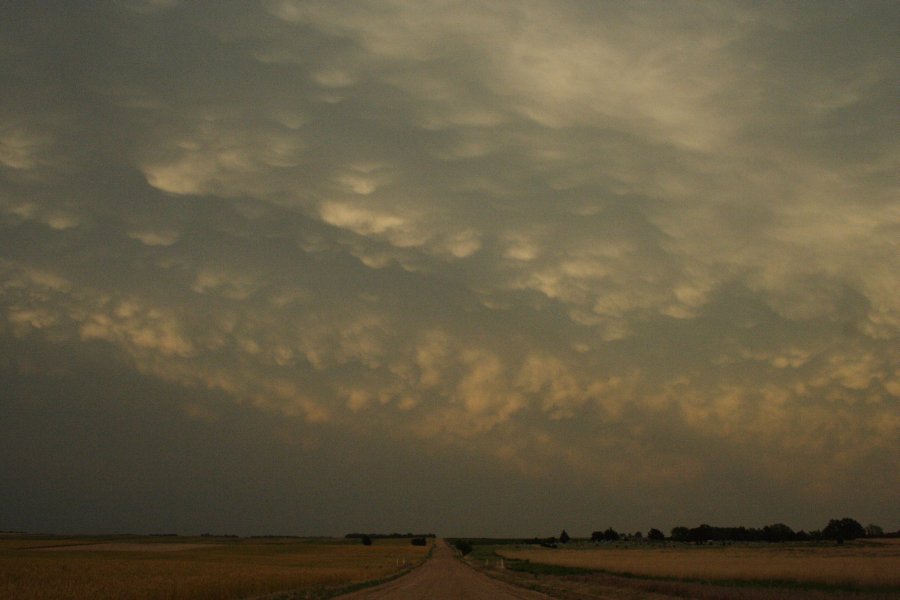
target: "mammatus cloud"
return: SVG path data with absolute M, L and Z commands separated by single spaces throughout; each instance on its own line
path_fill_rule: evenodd
M 893 96 L 896 10 L 886 5 L 757 7 L 744 4 L 635 6 L 614 4 L 330 3 L 280 1 L 218 7 L 212 12 L 177 2 L 126 2 L 77 14 L 67 7 L 17 9 L 0 50 L 12 94 L 0 106 L 0 204 L 3 336 L 67 346 L 103 344 L 124 368 L 191 390 L 216 390 L 242 406 L 357 435 L 378 432 L 400 446 L 416 439 L 483 456 L 534 482 L 563 471 L 582 481 L 646 488 L 724 480 L 777 486 L 796 499 L 846 501 L 843 482 L 897 463 L 900 310 L 898 234 L 896 104 Z M 867 488 L 867 510 L 883 516 L 898 482 Z M 186 404 L 185 413 L 211 420 L 223 406 Z

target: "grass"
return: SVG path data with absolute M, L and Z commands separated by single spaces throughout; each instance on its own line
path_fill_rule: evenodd
M 507 568 L 538 574 L 559 574 L 538 565 L 548 565 L 559 568 L 598 572 L 626 577 L 651 578 L 698 582 L 712 582 L 732 586 L 766 586 L 823 589 L 900 591 L 900 544 L 877 544 L 855 543 L 841 546 L 804 544 L 788 545 L 771 545 L 767 544 L 718 547 L 679 546 L 675 547 L 623 547 L 607 548 L 588 545 L 579 548 L 551 549 L 538 548 L 522 549 L 509 548 L 496 550 L 497 554 L 511 560 Z
M 355 541 L 287 538 L 246 539 L 216 538 L 42 538 L 3 535 L 0 539 L 0 597 L 24 600 L 64 600 L 86 598 L 120 598 L 124 600 L 186 599 L 223 600 L 270 595 L 291 590 L 301 592 L 287 595 L 325 597 L 329 590 L 357 585 L 367 581 L 384 579 L 404 571 L 424 558 L 431 547 L 413 547 L 408 540 L 377 540 L 368 548 Z
M 581 575 L 593 573 L 594 571 L 586 568 L 539 563 L 533 563 L 527 560 L 513 560 L 506 564 L 506 568 L 515 571 L 537 575 L 550 575 L 554 576 Z

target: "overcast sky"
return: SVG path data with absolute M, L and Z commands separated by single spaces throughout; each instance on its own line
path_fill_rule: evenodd
M 885 2 L 303 1 L 4 1 L 0 20 L 0 530 L 342 534 L 352 531 L 429 531 L 452 535 L 589 535 L 593 529 L 786 523 L 796 529 L 818 529 L 840 516 L 900 529 L 900 160 L 900 3 Z

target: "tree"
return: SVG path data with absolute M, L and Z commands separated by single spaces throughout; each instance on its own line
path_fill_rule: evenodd
M 655 528 L 651 528 L 646 536 L 649 541 L 661 541 L 665 540 L 665 536 L 661 530 Z
M 838 520 L 834 519 L 830 520 L 828 524 L 822 532 L 823 539 L 833 539 L 840 543 L 846 540 L 850 540 L 865 537 L 866 532 L 860 523 L 848 517 Z
M 570 537 L 564 528 L 559 537 L 559 542 L 563 544 L 567 544 L 570 540 Z
M 884 530 L 879 526 L 874 524 L 870 524 L 866 526 L 866 536 L 876 538 L 884 536 Z
M 361 539 L 361 543 L 366 546 L 371 546 L 373 542 L 372 543 L 372 538 L 368 535 L 362 535 L 360 539 Z
M 782 523 L 778 523 L 763 527 L 762 535 L 764 540 L 770 542 L 782 542 L 794 540 L 797 534 L 788 526 Z
M 695 543 L 700 543 L 708 541 L 724 539 L 724 531 L 720 528 L 715 527 L 705 523 L 696 527 L 689 529 L 688 536 L 689 540 Z
M 593 531 L 591 537 L 591 541 L 595 542 L 606 541 L 617 541 L 620 539 L 620 535 L 611 527 L 604 531 Z
M 670 537 L 674 541 L 682 541 L 680 542 L 688 541 L 690 533 L 690 529 L 686 527 L 682 526 L 677 526 L 672 528 Z

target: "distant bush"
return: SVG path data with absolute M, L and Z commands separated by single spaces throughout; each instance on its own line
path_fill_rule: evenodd
M 470 542 L 463 540 L 457 540 L 454 544 L 457 550 L 464 556 L 472 552 L 473 548 Z

